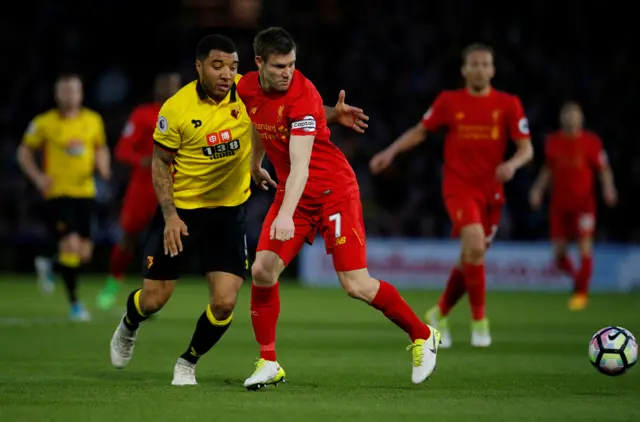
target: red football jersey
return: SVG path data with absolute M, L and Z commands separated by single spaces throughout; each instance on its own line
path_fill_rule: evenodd
M 561 131 L 554 132 L 547 137 L 545 145 L 545 163 L 552 173 L 551 188 L 551 198 L 554 206 L 565 209 L 575 208 L 580 209 L 592 205 L 595 201 L 594 172 L 601 170 L 608 162 L 607 155 L 603 148 L 601 139 L 595 133 L 584 130 L 575 136 L 571 136 Z
M 140 161 L 145 157 L 151 157 L 153 154 L 153 133 L 155 129 L 160 109 L 163 104 L 154 102 L 141 105 L 137 107 L 133 110 L 117 144 L 115 151 L 115 156 L 117 160 L 132 166 L 132 171 L 130 183 L 146 184 L 152 187 L 151 167 L 144 167 L 140 165 Z
M 495 172 L 498 165 L 504 161 L 508 135 L 513 140 L 521 140 L 530 138 L 528 123 L 519 98 L 510 94 L 492 89 L 489 94 L 482 96 L 473 95 L 466 89 L 451 91 L 443 91 L 422 118 L 422 124 L 430 132 L 446 126 L 448 130 L 444 147 L 443 196 L 454 196 L 471 192 L 487 195 L 497 201 L 503 201 L 503 186 L 496 178 Z
M 258 72 L 249 72 L 238 82 L 237 91 L 245 106 L 250 117 L 262 140 L 268 157 L 275 169 L 279 184 L 276 200 L 283 199 L 286 181 L 290 172 L 289 144 L 291 135 L 315 135 L 309 167 L 309 176 L 300 203 L 319 204 L 335 200 L 358 189 L 357 180 L 354 172 L 343 153 L 330 140 L 330 131 L 327 125 L 322 99 L 315 86 L 300 72 L 295 70 L 289 90 L 285 92 L 264 92 L 260 86 Z

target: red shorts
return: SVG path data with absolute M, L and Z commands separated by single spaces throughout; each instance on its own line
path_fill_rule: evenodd
M 550 236 L 552 240 L 572 240 L 591 237 L 595 231 L 596 223 L 596 217 L 595 206 L 588 206 L 581 209 L 569 210 L 556 207 L 552 204 L 550 208 Z
M 465 194 L 446 196 L 444 199 L 446 208 L 453 226 L 452 233 L 452 237 L 458 237 L 462 228 L 468 225 L 475 224 L 482 224 L 488 244 L 491 243 L 497 232 L 503 203 L 496 201 L 490 201 L 481 195 Z
M 120 215 L 120 226 L 125 233 L 136 235 L 142 233 L 148 226 L 157 208 L 157 200 L 152 186 L 148 185 L 139 185 L 134 183 L 129 185 L 126 192 L 123 200 L 123 204 Z
M 294 214 L 295 234 L 292 239 L 284 242 L 270 238 L 270 228 L 280 209 L 281 204 L 278 200 L 272 204 L 265 218 L 257 247 L 257 251 L 267 250 L 276 253 L 287 266 L 299 252 L 305 242 L 312 244 L 317 233 L 324 237 L 326 252 L 332 255 L 335 271 L 343 272 L 366 268 L 366 252 L 365 233 L 359 192 L 355 192 L 336 202 L 313 206 L 299 204 Z

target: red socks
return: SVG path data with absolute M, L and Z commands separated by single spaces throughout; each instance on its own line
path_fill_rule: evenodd
M 270 361 L 276 361 L 275 345 L 277 321 L 280 313 L 279 283 L 269 287 L 263 287 L 252 284 L 251 299 L 251 318 L 256 340 L 260 346 L 260 358 Z
M 466 290 L 463 272 L 458 267 L 454 267 L 451 272 L 445 288 L 445 290 L 440 299 L 438 305 L 439 305 L 440 313 L 443 317 L 447 316 L 455 305 L 464 294 Z
M 593 257 L 590 255 L 583 255 L 581 259 L 581 266 L 575 277 L 574 292 L 578 294 L 587 294 L 588 292 L 589 285 L 593 270 Z
M 403 330 L 410 336 L 412 342 L 418 339 L 428 339 L 431 333 L 428 326 L 421 321 L 401 296 L 395 287 L 384 281 L 380 280 L 380 287 L 375 297 L 370 305 L 383 313 L 386 317 Z
M 572 261 L 571 260 L 568 256 L 569 255 L 563 254 L 565 255 L 559 256 L 556 260 L 556 266 L 559 270 L 564 272 L 568 274 L 569 276 L 574 277 L 575 273 Z
M 462 271 L 467 292 L 469 296 L 472 318 L 475 321 L 481 320 L 485 318 L 486 283 L 485 276 L 485 269 L 484 264 L 476 265 L 467 263 L 463 263 L 463 267 Z
M 133 255 L 133 251 L 125 250 L 121 249 L 119 245 L 115 244 L 112 249 L 110 257 L 110 264 L 109 271 L 112 276 L 118 280 L 122 280 L 132 260 Z

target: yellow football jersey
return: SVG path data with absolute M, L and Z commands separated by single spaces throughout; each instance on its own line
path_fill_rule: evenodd
M 52 179 L 52 186 L 46 198 L 64 197 L 89 198 L 96 196 L 96 188 L 94 179 L 95 167 L 95 149 L 106 144 L 106 137 L 102 117 L 97 113 L 84 107 L 77 116 L 72 118 L 66 118 L 60 114 L 58 110 L 53 109 L 37 116 L 32 120 L 23 137 L 23 144 L 33 150 L 42 150 L 44 173 Z
M 174 201 L 177 208 L 188 209 L 240 205 L 250 197 L 250 176 L 249 171 L 251 147 L 251 122 L 244 106 L 236 92 L 236 84 L 242 76 L 238 75 L 228 94 L 223 101 L 217 103 L 210 99 L 197 81 L 189 83 L 165 102 L 160 111 L 154 135 L 154 141 L 157 146 L 176 154 L 173 162 L 174 187 Z

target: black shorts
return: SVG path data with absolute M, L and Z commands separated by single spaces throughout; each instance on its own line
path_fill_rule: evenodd
M 246 208 L 244 204 L 234 207 L 228 207 L 189 209 L 177 209 L 178 214 L 188 228 L 189 236 L 182 237 L 183 251 L 174 257 L 164 254 L 164 220 L 161 210 L 157 209 L 148 230 L 144 248 L 143 265 L 143 278 L 154 280 L 177 280 L 182 273 L 189 254 L 195 253 L 199 262 L 200 271 L 204 273 L 215 272 L 227 272 L 245 278 L 248 267 L 246 239 Z
M 45 208 L 47 214 L 46 218 L 55 236 L 60 239 L 70 234 L 77 234 L 84 238 L 91 238 L 91 227 L 95 206 L 94 198 L 57 197 L 47 201 Z

